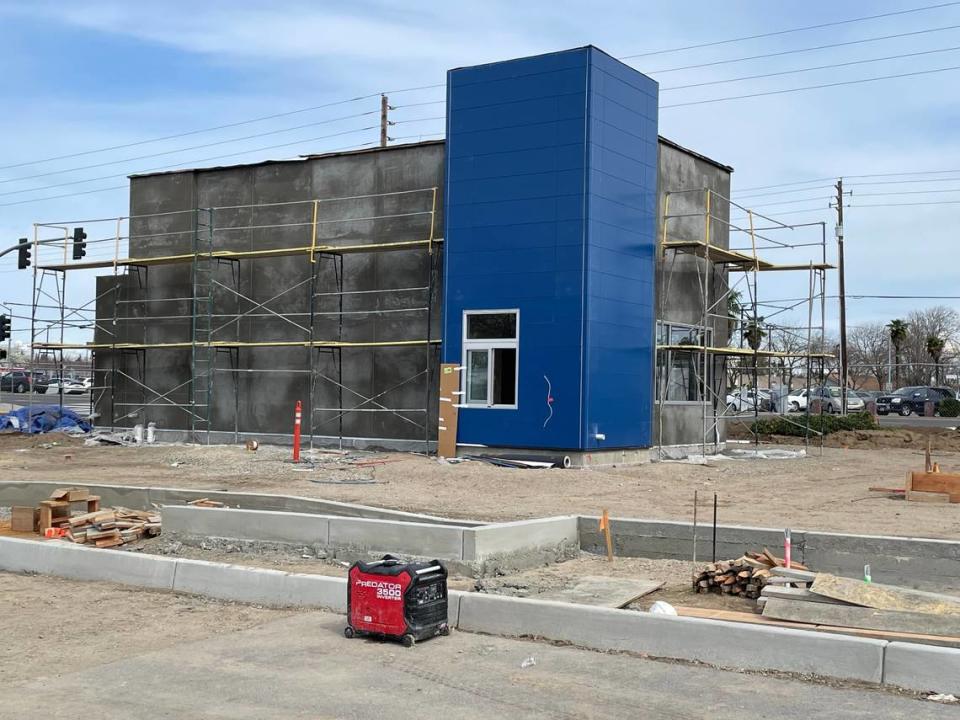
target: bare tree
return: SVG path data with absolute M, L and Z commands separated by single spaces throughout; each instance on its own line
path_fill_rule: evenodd
M 863 386 L 868 378 L 875 378 L 879 387 L 883 388 L 885 383 L 890 339 L 887 326 L 882 323 L 877 322 L 854 326 L 848 334 L 848 364 L 851 369 L 850 377 L 853 388 L 857 389 Z

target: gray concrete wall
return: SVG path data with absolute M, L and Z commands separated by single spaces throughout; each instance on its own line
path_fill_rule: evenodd
M 298 201 L 439 187 L 435 237 L 443 223 L 444 144 L 435 142 L 303 159 L 141 176 L 131 179 L 131 256 L 152 257 L 193 252 L 197 238 L 205 234 L 194 225 L 209 221 L 197 208 L 212 208 L 213 248 L 245 251 L 311 245 L 313 205 Z M 423 413 L 354 412 L 343 415 L 327 408 L 352 407 L 373 396 L 388 408 L 429 408 L 427 436 L 436 438 L 435 391 L 438 346 L 358 348 L 337 351 L 271 347 L 216 351 L 210 429 L 219 433 L 284 434 L 291 432 L 294 402 L 304 401 L 305 425 L 319 437 L 346 436 L 364 443 L 381 438 L 416 441 L 425 439 Z M 214 278 L 247 299 L 219 286 L 212 291 L 214 316 L 242 312 L 269 300 L 267 307 L 312 330 L 315 340 L 382 341 L 426 338 L 426 313 L 413 308 L 432 306 L 431 338 L 439 338 L 442 289 L 442 255 L 415 251 L 343 254 L 344 299 L 342 336 L 338 317 L 339 297 L 317 294 L 312 325 L 309 316 L 311 267 L 304 256 L 218 262 Z M 153 421 L 162 429 L 189 430 L 192 416 L 183 406 L 191 402 L 191 351 L 182 347 L 141 351 L 99 351 L 94 367 L 98 384 L 114 386 L 95 403 L 100 425 L 129 425 Z M 143 343 L 188 342 L 192 339 L 192 267 L 184 263 L 131 268 L 127 276 L 98 278 L 97 317 L 129 319 L 99 325 L 94 341 Z M 429 207 L 427 194 L 386 196 L 319 205 L 318 243 L 355 244 L 427 239 L 430 217 L 422 214 L 369 220 L 356 219 L 421 212 Z M 660 141 L 660 191 L 709 187 L 728 197 L 730 172 L 677 146 Z M 259 308 L 262 317 L 213 318 L 214 341 L 308 340 L 309 333 Z M 683 322 L 699 322 L 700 295 L 691 258 L 679 258 L 668 289 L 661 282 L 657 292 L 667 294 L 664 317 Z M 666 406 L 664 413 L 664 441 L 672 444 L 699 443 L 702 430 L 690 422 L 688 408 Z M 317 293 L 335 292 L 340 268 L 335 256 L 321 256 L 315 265 Z M 425 287 L 432 273 L 434 292 L 429 300 L 422 291 L 370 294 L 370 290 Z M 713 242 L 727 246 L 726 225 L 714 222 Z M 714 288 L 725 283 L 723 273 L 715 272 Z M 342 361 L 342 387 L 337 386 Z M 352 217 L 351 222 L 326 222 Z
M 705 241 L 705 187 L 723 198 L 730 198 L 731 172 L 711 162 L 672 145 L 661 142 L 659 156 L 659 187 L 658 228 L 663 240 L 665 193 L 670 193 L 668 215 L 691 215 L 670 219 L 666 227 L 668 240 Z M 661 321 L 701 325 L 705 307 L 712 307 L 711 312 L 722 313 L 726 311 L 727 272 L 720 267 L 688 254 L 670 252 L 658 257 L 657 288 L 657 314 Z M 657 403 L 654 410 L 654 434 L 657 444 L 666 445 L 696 444 L 702 442 L 704 436 L 702 407 L 698 404 L 674 403 Z M 729 218 L 729 204 L 714 196 L 711 205 L 710 243 L 725 248 L 730 247 Z M 727 345 L 730 325 L 724 320 L 710 317 L 707 324 L 713 331 L 713 345 Z M 725 396 L 723 365 L 719 358 L 714 364 L 714 385 L 720 398 Z M 725 427 L 707 428 L 707 442 L 725 442 Z
M 960 593 L 960 542 L 934 539 L 838 534 L 791 529 L 793 558 L 815 571 L 832 573 L 850 577 L 862 577 L 864 564 L 870 564 L 873 579 L 877 582 L 935 591 Z M 619 556 L 690 560 L 693 556 L 693 523 L 629 519 L 611 519 L 611 530 L 615 554 Z M 717 525 L 717 559 L 737 558 L 749 550 L 760 551 L 765 547 L 782 556 L 783 529 L 776 529 Z M 598 528 L 599 518 L 582 516 L 578 519 L 581 550 L 597 554 L 605 554 L 605 541 Z M 697 560 L 708 563 L 712 554 L 712 526 L 708 523 L 699 524 L 697 536 Z

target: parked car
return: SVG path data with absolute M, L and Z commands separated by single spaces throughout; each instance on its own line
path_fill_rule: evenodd
M 5 391 L 17 393 L 25 393 L 32 388 L 35 393 L 47 393 L 47 381 L 35 373 L 32 377 L 28 371 L 12 371 L 0 376 L 0 391 Z
M 81 383 L 86 390 L 91 390 L 93 386 L 93 379 L 89 377 L 81 379 Z
M 728 410 L 735 413 L 744 412 L 753 412 L 758 403 L 753 389 L 747 388 L 743 388 L 727 394 L 726 399 Z M 769 395 L 763 391 L 759 391 L 759 411 L 765 412 L 771 410 L 771 403 Z
M 49 392 L 59 393 L 62 387 L 64 394 L 82 394 L 88 390 L 82 382 L 68 378 L 52 377 L 48 382 L 47 387 Z
M 823 412 L 830 413 L 842 413 L 843 400 L 841 394 L 841 388 L 835 386 L 812 388 L 808 394 L 808 401 L 817 400 L 821 402 Z M 846 389 L 846 404 L 848 412 L 862 412 L 865 408 L 865 402 L 853 390 Z
M 944 399 L 956 397 L 954 391 L 948 388 L 924 386 L 908 386 L 897 390 L 891 394 L 884 395 L 877 399 L 877 415 L 887 415 L 894 411 L 902 416 L 908 416 L 914 413 L 923 415 L 926 401 L 933 402 L 935 414 L 939 409 L 939 404 Z
M 808 389 L 804 388 L 792 392 L 787 396 L 785 409 L 790 412 L 798 412 L 807 408 L 807 401 Z

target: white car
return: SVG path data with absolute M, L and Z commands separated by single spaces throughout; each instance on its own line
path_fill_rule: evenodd
M 57 394 L 62 390 L 64 394 L 81 394 L 86 393 L 87 389 L 82 382 L 67 378 L 52 377 L 48 382 L 47 393 Z
M 726 399 L 728 411 L 734 413 L 753 412 L 757 403 L 753 389 L 745 388 L 727 394 Z M 759 407 L 760 411 L 766 411 L 770 409 L 770 396 L 762 390 L 759 393 Z
M 787 397 L 786 408 L 789 412 L 798 412 L 806 409 L 807 405 L 807 400 L 808 390 L 804 388 L 790 393 Z

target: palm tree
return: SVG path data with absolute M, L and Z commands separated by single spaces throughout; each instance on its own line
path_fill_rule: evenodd
M 893 319 L 887 326 L 891 343 L 894 347 L 895 379 L 895 385 L 899 387 L 900 383 L 900 358 L 901 348 L 907 340 L 908 334 L 908 324 L 901 319 Z
M 931 358 L 934 364 L 934 381 L 939 384 L 940 380 L 940 364 L 943 351 L 945 347 L 945 340 L 935 335 L 929 335 L 926 340 L 926 351 Z

